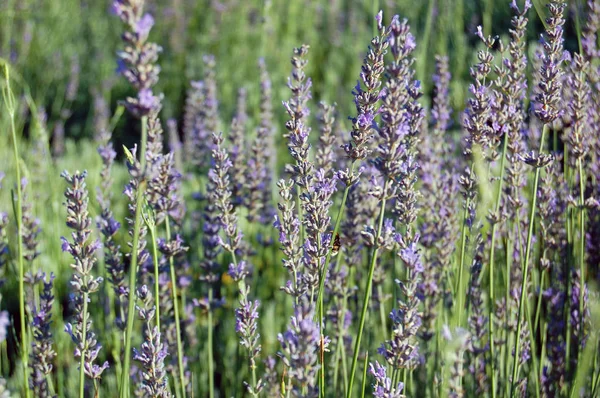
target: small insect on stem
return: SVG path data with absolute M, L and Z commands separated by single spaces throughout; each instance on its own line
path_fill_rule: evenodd
M 336 256 L 338 253 L 341 247 L 340 237 L 339 233 L 336 233 L 332 246 L 331 256 Z

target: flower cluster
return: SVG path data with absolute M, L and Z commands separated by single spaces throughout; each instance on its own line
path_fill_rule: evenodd
M 75 358 L 82 358 L 82 364 L 85 375 L 94 380 L 100 379 L 103 372 L 109 366 L 107 361 L 102 365 L 95 364 L 101 348 L 92 329 L 92 321 L 88 307 L 89 295 L 97 292 L 100 288 L 103 279 L 92 274 L 97 261 L 96 252 L 100 245 L 98 241 L 93 240 L 91 227 L 92 221 L 89 215 L 88 205 L 89 199 L 85 180 L 87 173 L 78 171 L 72 175 L 65 170 L 61 175 L 69 185 L 65 192 L 67 215 L 66 225 L 72 230 L 72 241 L 62 238 L 62 249 L 72 255 L 73 261 L 71 267 L 74 271 L 70 284 L 73 290 L 72 301 L 75 314 L 75 321 L 66 325 L 65 329 L 76 345 Z
M 147 286 L 143 285 L 137 292 L 137 298 L 140 305 L 136 306 L 139 317 L 145 323 L 144 340 L 139 351 L 134 347 L 133 359 L 137 361 L 142 365 L 141 371 L 141 388 L 144 396 L 156 398 L 168 398 L 172 396 L 169 391 L 167 384 L 168 379 L 165 367 L 164 362 L 168 355 L 167 347 L 161 342 L 161 334 L 153 320 L 156 314 L 152 296 Z
M 126 48 L 118 53 L 118 70 L 137 91 L 137 98 L 128 97 L 124 103 L 131 113 L 137 117 L 146 116 L 149 112 L 158 108 L 161 100 L 159 96 L 153 95 L 152 88 L 158 81 L 160 67 L 156 65 L 158 58 L 158 54 L 162 51 L 161 47 L 154 43 L 148 41 L 149 34 L 154 24 L 154 19 L 150 14 L 144 13 L 145 0 L 115 0 L 112 5 L 112 11 L 127 25 L 128 29 L 122 36 Z

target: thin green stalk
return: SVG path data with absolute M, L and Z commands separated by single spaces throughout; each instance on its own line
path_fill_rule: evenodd
M 17 197 L 16 202 L 15 213 L 17 228 L 17 257 L 19 278 L 18 282 L 19 298 L 19 311 L 21 331 L 21 359 L 23 366 L 24 377 L 23 383 L 26 397 L 30 397 L 31 393 L 29 388 L 28 377 L 28 349 L 29 345 L 27 337 L 27 324 L 25 310 L 25 301 L 24 280 L 25 268 L 23 254 L 23 238 L 22 234 L 23 204 L 23 197 L 21 183 L 20 157 L 19 153 L 15 123 L 15 101 L 13 92 L 10 83 L 10 71 L 8 65 L 3 65 L 3 72 L 5 80 L 5 86 L 3 89 L 3 97 L 10 121 L 11 134 L 13 143 L 13 151 L 15 164 Z
M 467 224 L 468 210 L 471 203 L 469 197 L 467 197 L 463 214 L 461 234 L 460 259 L 457 284 L 454 297 L 458 297 L 458 313 L 457 326 L 462 324 L 462 319 L 465 297 L 464 290 L 465 292 L 464 281 L 464 272 L 466 257 L 466 245 L 468 232 L 467 229 Z M 474 172 L 475 161 L 471 160 L 470 172 L 472 176 L 473 170 Z
M 334 391 L 338 391 L 337 385 L 338 381 L 339 369 L 339 364 L 340 360 L 345 361 L 345 351 L 343 335 L 344 317 L 345 312 L 346 314 L 348 296 L 345 294 L 342 300 L 341 307 L 341 312 L 342 316 L 339 317 L 338 322 L 338 338 L 336 352 L 334 359 L 333 388 Z M 351 267 L 348 280 L 351 281 L 353 280 L 354 267 Z M 340 253 L 340 259 L 338 259 L 338 266 L 342 260 L 342 253 Z M 344 392 L 347 388 L 347 381 L 345 381 L 344 386 Z M 345 375 L 345 380 L 347 376 Z
M 592 385 L 592 397 L 597 397 L 598 389 L 600 385 L 600 338 L 599 338 L 596 344 L 594 364 L 595 375 L 593 376 Z
M 387 330 L 386 313 L 385 304 L 383 301 L 383 286 L 378 284 L 377 288 L 377 292 L 381 301 L 379 308 L 380 318 L 383 335 L 385 335 Z
M 540 381 L 542 379 L 544 366 L 543 365 L 546 357 L 546 353 L 547 331 L 547 324 L 544 324 L 544 329 L 542 333 L 542 339 L 541 346 L 540 365 L 541 365 L 538 369 L 538 373 L 537 377 Z
M 436 9 L 435 5 L 436 1 L 432 0 L 429 0 L 427 12 L 427 17 L 422 37 L 420 49 L 417 58 L 418 67 L 417 69 L 418 77 L 419 81 L 424 82 L 426 81 L 425 77 L 427 73 L 426 62 L 432 28 Z M 424 87 L 424 92 L 427 92 L 428 87 Z M 376 36 L 376 31 L 373 35 Z
M 363 373 L 362 388 L 362 398 L 364 398 L 365 397 L 366 389 L 368 362 L 368 355 L 369 357 L 368 351 L 366 351 L 364 365 Z
M 132 344 L 135 304 L 136 298 L 135 294 L 136 286 L 138 262 L 138 250 L 142 217 L 142 207 L 146 182 L 143 176 L 136 192 L 136 206 L 134 224 L 134 234 L 132 244 L 131 260 L 129 284 L 129 299 L 127 317 L 127 324 L 125 338 L 125 347 L 120 394 L 121 398 L 129 398 L 129 375 L 131 352 L 131 342 Z M 146 163 L 145 155 L 147 143 L 147 116 L 141 118 L 142 133 L 140 153 L 140 168 L 144 176 Z
M 321 331 L 321 342 L 324 342 L 323 324 L 324 316 L 324 289 L 327 267 L 331 260 L 333 246 L 330 244 L 325 260 L 323 268 L 319 277 L 319 287 L 317 297 L 317 307 L 316 316 L 318 316 L 317 320 Z M 347 186 L 344 191 L 341 204 L 338 212 L 331 237 L 332 241 L 334 240 L 338 233 L 340 226 L 350 188 L 350 186 Z M 322 388 L 325 386 L 324 381 L 325 366 L 324 359 L 324 345 L 320 344 L 320 351 L 321 367 L 319 371 L 320 375 L 320 383 L 322 383 Z M 356 161 L 352 161 L 350 168 L 350 174 L 352 174 L 354 170 Z M 295 272 L 294 274 L 294 280 L 296 277 Z
M 585 179 L 583 169 L 583 160 L 580 156 L 578 160 L 580 197 L 579 199 L 580 203 L 580 222 L 579 268 L 580 277 L 579 296 L 579 304 L 580 326 L 581 330 L 584 330 L 585 306 L 584 308 L 585 288 L 585 249 L 586 245 L 585 224 Z M 578 359 L 582 355 L 581 350 L 579 350 Z
M 145 220 L 151 237 L 152 243 L 152 252 L 154 267 L 154 280 L 155 296 L 156 326 L 160 332 L 160 300 L 159 277 L 159 264 L 157 244 L 156 237 L 156 228 L 154 224 L 154 221 L 149 218 L 153 216 L 148 216 L 150 217 Z
M 532 323 L 529 321 L 528 322 L 530 346 L 530 350 L 534 355 L 531 355 L 533 366 L 533 373 L 534 375 L 538 373 L 539 363 L 537 355 L 534 353 L 537 353 L 536 344 L 536 339 L 534 333 L 534 329 Z M 535 394 L 536 398 L 539 398 L 541 389 L 539 383 L 540 379 L 534 376 L 534 386 Z M 527 319 L 531 321 L 531 311 L 528 299 L 525 303 L 526 307 L 526 315 Z
M 536 307 L 536 311 L 534 323 L 534 331 L 536 331 L 537 332 L 539 325 L 541 317 L 541 306 L 542 296 L 541 292 L 543 292 L 544 288 L 545 281 L 545 277 L 548 271 L 544 269 L 542 272 L 539 285 L 540 290 L 540 294 L 538 294 L 538 298 Z
M 213 287 L 211 286 L 208 291 L 208 301 L 209 305 L 208 316 L 208 332 L 207 343 L 208 367 L 209 389 L 209 397 L 214 398 L 214 374 L 213 351 L 213 316 L 212 311 L 213 291 Z
M 494 278 L 495 242 L 498 223 L 494 222 L 492 226 L 489 267 L 489 306 L 488 327 L 490 351 L 490 361 L 492 389 L 491 392 L 492 398 L 496 397 L 497 384 L 496 379 L 496 368 L 495 364 L 496 358 L 494 346 L 494 321 L 493 317 L 495 300 Z M 495 215 L 499 216 L 500 210 L 502 193 L 505 170 L 507 145 L 508 141 L 508 137 L 505 136 L 503 145 L 502 154 L 500 177 L 498 185 L 498 190 L 496 200 Z
M 347 392 L 347 398 L 351 398 L 352 394 L 354 379 L 357 366 L 361 340 L 364 328 L 367 312 L 370 297 L 373 283 L 373 276 L 377 260 L 377 256 L 379 251 L 377 244 L 381 235 L 384 220 L 386 199 L 383 197 L 381 205 L 377 233 L 370 263 L 369 273 L 367 280 L 367 284 L 364 296 L 358 332 L 355 344 L 348 391 Z M 387 194 L 388 187 L 389 183 L 387 179 L 384 184 L 383 195 Z
M 513 368 L 513 376 L 511 382 L 511 396 L 514 396 L 518 374 L 518 365 L 520 346 L 520 337 L 522 325 L 523 311 L 524 310 L 523 306 L 526 299 L 528 270 L 531 251 L 534 224 L 536 211 L 537 193 L 541 167 L 536 167 L 535 172 L 531 207 L 529 217 L 529 222 L 525 253 L 525 259 L 522 273 L 521 290 L 519 305 L 517 324 L 517 328 L 515 336 L 516 341 Z M 548 131 L 548 125 L 545 124 L 542 132 L 540 149 L 539 153 L 543 153 L 543 144 Z
M 179 304 L 177 290 L 177 281 L 173 257 L 169 257 L 169 261 L 173 300 L 173 305 L 177 338 L 177 351 L 178 359 L 179 377 L 182 388 L 181 386 L 182 397 L 186 398 L 185 379 L 185 375 L 183 363 L 183 348 L 181 336 L 180 323 Z M 168 216 L 165 220 L 167 238 L 170 240 L 172 239 L 170 228 L 170 221 Z
M 81 342 L 82 346 L 80 362 L 79 377 L 79 397 L 84 398 L 85 390 L 85 375 L 84 368 L 86 357 L 86 350 L 87 342 L 86 344 L 87 332 L 87 320 L 88 294 L 86 291 L 83 295 L 83 302 L 82 323 L 82 338 Z
M 338 234 L 348 195 L 351 187 L 347 186 L 344 191 L 341 204 L 337 214 L 332 235 L 332 241 L 336 236 Z M 323 317 L 323 304 L 324 288 L 326 271 L 325 266 L 319 278 L 319 287 L 317 299 L 318 312 L 319 316 L 319 321 L 322 321 Z M 330 246 L 325 259 L 325 264 L 329 264 L 331 258 L 332 252 L 332 246 Z M 352 174 L 354 170 L 356 161 L 353 161 L 350 167 L 350 174 Z

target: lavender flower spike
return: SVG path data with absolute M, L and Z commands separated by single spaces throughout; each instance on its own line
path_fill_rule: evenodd
M 48 277 L 44 274 L 43 280 L 44 288 L 40 295 L 40 307 L 33 310 L 32 328 L 32 332 L 34 339 L 32 343 L 32 349 L 30 354 L 31 360 L 32 373 L 30 383 L 34 396 L 39 397 L 50 397 L 51 393 L 48 385 L 47 376 L 51 374 L 53 369 L 53 361 L 57 354 L 53 347 L 53 343 L 51 330 L 52 316 L 52 306 L 54 302 L 54 297 L 52 293 L 53 286 L 54 274 L 52 274 Z
M 142 367 L 140 370 L 142 379 L 141 386 L 143 396 L 155 398 L 168 398 L 172 396 L 168 390 L 167 381 L 167 373 L 165 368 L 164 361 L 168 354 L 167 348 L 161 341 L 161 334 L 153 320 L 156 314 L 152 295 L 146 285 L 137 290 L 138 301 L 142 304 L 140 306 L 136 306 L 140 319 L 145 322 L 144 341 L 141 346 L 141 350 L 134 349 L 133 359 L 141 363 Z
M 122 36 L 125 46 L 123 51 L 118 52 L 118 72 L 124 76 L 137 91 L 137 98 L 128 97 L 125 102 L 127 109 L 134 115 L 140 118 L 147 115 L 150 111 L 159 108 L 161 96 L 155 96 L 152 92 L 152 87 L 157 83 L 160 67 L 156 65 L 157 60 L 162 48 L 155 43 L 147 42 L 149 33 L 154 23 L 152 16 L 143 13 L 145 0 L 113 0 L 112 11 L 128 26 L 128 30 Z
M 373 396 L 377 398 L 404 398 L 405 396 L 401 393 L 404 388 L 403 382 L 400 382 L 395 386 L 392 385 L 392 381 L 387 375 L 385 367 L 381 365 L 376 361 L 374 366 L 371 362 L 369 365 L 369 372 L 375 379 L 375 383 L 373 386 Z
M 101 366 L 94 364 L 101 348 L 92 330 L 92 322 L 88 307 L 89 295 L 98 291 L 103 280 L 101 277 L 94 277 L 92 273 L 97 260 L 95 253 L 100 245 L 98 241 L 93 240 L 91 227 L 92 223 L 88 210 L 88 192 L 85 181 L 87 173 L 77 171 L 73 176 L 65 170 L 61 175 L 69 185 L 65 192 L 67 213 L 67 226 L 73 230 L 71 243 L 66 238 L 62 238 L 62 249 L 72 255 L 74 262 L 70 265 L 74 271 L 70 284 L 73 290 L 72 300 L 75 316 L 74 323 L 68 323 L 65 329 L 76 345 L 75 358 L 81 358 L 81 371 L 88 377 L 95 380 L 100 379 L 103 371 L 109 366 L 107 361 Z M 83 384 L 79 388 L 84 389 Z

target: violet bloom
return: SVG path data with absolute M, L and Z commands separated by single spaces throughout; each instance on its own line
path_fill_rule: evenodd
M 93 323 L 88 309 L 87 302 L 90 294 L 96 293 L 100 288 L 103 279 L 92 275 L 97 259 L 95 253 L 101 244 L 97 241 L 93 240 L 91 227 L 92 221 L 89 216 L 88 205 L 89 198 L 85 180 L 87 172 L 81 173 L 77 171 L 73 176 L 65 170 L 61 175 L 69 185 L 65 192 L 67 215 L 66 225 L 73 230 L 71 235 L 72 241 L 62 238 L 62 248 L 71 254 L 74 262 L 70 265 L 74 272 L 70 283 L 73 290 L 71 298 L 75 313 L 74 322 L 66 325 L 65 329 L 76 345 L 75 354 L 76 359 L 83 355 L 84 374 L 88 377 L 95 380 L 100 379 L 103 371 L 108 367 L 108 361 L 100 366 L 94 364 L 101 348 L 92 329 Z M 84 342 L 84 326 L 86 330 Z
M 295 184 L 299 186 L 303 190 L 308 189 L 314 170 L 314 165 L 309 158 L 310 147 L 309 136 L 311 129 L 308 127 L 307 118 L 309 114 L 309 109 L 307 103 L 311 96 L 311 90 L 312 82 L 310 78 L 306 78 L 304 70 L 308 62 L 306 58 L 309 46 L 303 44 L 301 47 L 294 49 L 294 55 L 292 58 L 292 63 L 293 67 L 291 76 L 288 80 L 288 86 L 292 93 L 291 99 L 283 104 L 290 118 L 286 123 L 286 129 L 289 131 L 283 136 L 288 138 L 288 148 L 292 157 L 295 161 L 295 164 L 286 166 L 286 170 L 290 173 Z
M 111 142 L 111 133 L 107 130 L 102 130 L 98 135 L 99 142 L 98 153 L 102 160 L 102 168 L 100 174 L 101 183 L 97 190 L 96 197 L 101 209 L 101 214 L 98 216 L 96 224 L 102 235 L 104 251 L 104 262 L 108 275 L 108 279 L 111 284 L 117 298 L 116 302 L 118 309 L 116 323 L 117 327 L 124 328 L 125 303 L 127 298 L 127 289 L 125 281 L 125 266 L 122 260 L 121 247 L 115 241 L 116 235 L 122 225 L 115 220 L 112 210 L 112 192 L 113 181 L 111 177 L 111 171 L 116 157 L 116 153 Z
M 227 241 L 223 241 L 219 236 L 219 244 L 232 255 L 233 261 L 229 267 L 229 274 L 238 284 L 240 291 L 239 307 L 235 310 L 236 320 L 236 331 L 240 336 L 240 344 L 248 350 L 249 363 L 252 374 L 252 383 L 247 383 L 247 389 L 255 398 L 262 390 L 263 386 L 262 382 L 256 380 L 256 361 L 260 354 L 261 348 L 258 330 L 258 313 L 259 301 L 253 301 L 249 300 L 250 289 L 245 280 L 250 273 L 244 258 L 245 253 L 242 249 L 242 241 L 243 235 L 238 225 L 237 215 L 232 203 L 232 197 L 228 171 L 232 165 L 227 152 L 223 147 L 223 139 L 222 135 L 213 134 L 213 141 L 214 147 L 212 154 L 214 164 L 209 173 L 209 179 L 214 188 L 210 193 L 212 202 L 213 201 L 220 216 L 221 228 L 224 232 Z
M 471 268 L 470 284 L 468 292 L 471 311 L 468 321 L 470 336 L 468 350 L 471 355 L 471 365 L 469 369 L 474 378 L 478 394 L 485 394 L 488 387 L 486 368 L 486 354 L 489 349 L 489 342 L 486 341 L 488 321 L 484 301 L 482 296 L 481 279 L 481 271 L 483 266 L 484 256 L 483 251 L 484 247 L 481 232 L 474 238 L 473 258 Z
M 563 26 L 565 22 L 563 15 L 566 4 L 553 1 L 547 5 L 550 15 L 546 20 L 547 27 L 546 32 L 546 39 L 542 39 L 543 43 L 544 51 L 542 55 L 541 78 L 538 95 L 536 96 L 534 106 L 534 113 L 543 123 L 547 124 L 551 123 L 560 116 L 562 112 L 561 105 L 562 78 L 563 74 L 561 67 L 563 59 Z
M 321 169 L 314 174 L 313 180 L 307 192 L 303 193 L 300 198 L 303 209 L 304 215 L 303 223 L 306 231 L 306 239 L 304 243 L 304 252 L 303 263 L 306 271 L 304 282 L 307 284 L 306 289 L 314 289 L 318 288 L 319 281 L 324 269 L 329 264 L 325 264 L 325 259 L 329 250 L 332 240 L 330 230 L 331 218 L 329 215 L 329 209 L 333 203 L 332 197 L 336 190 L 335 179 L 331 178 L 325 176 L 325 171 Z
M 302 279 L 302 252 L 300 244 L 300 221 L 296 215 L 294 198 L 292 193 L 293 181 L 280 180 L 277 184 L 281 200 L 278 205 L 280 215 L 276 216 L 273 225 L 279 232 L 279 240 L 282 252 L 284 253 L 283 266 L 293 277 L 293 280 L 289 281 L 283 289 L 288 294 L 297 298 L 305 292 L 302 288 L 306 285 L 298 281 Z
M 335 157 L 334 146 L 336 141 L 336 137 L 334 131 L 336 104 L 330 105 L 324 102 L 320 102 L 319 105 L 320 110 L 319 115 L 320 128 L 319 143 L 315 159 L 315 165 L 317 169 L 323 169 L 327 176 L 331 173 L 335 165 Z
M 200 81 L 192 81 L 189 88 L 187 90 L 186 101 L 184 109 L 183 132 L 184 158 L 185 162 L 189 163 L 196 162 L 195 157 L 199 155 L 198 149 L 202 147 L 200 131 L 204 131 L 202 120 L 200 117 L 203 113 L 204 100 L 205 96 L 204 83 Z
M 164 363 L 165 359 L 168 355 L 167 347 L 161 342 L 161 334 L 153 319 L 156 314 L 156 310 L 153 305 L 154 301 L 152 295 L 146 285 L 137 290 L 138 301 L 141 305 L 136 305 L 140 319 L 145 322 L 144 329 L 144 341 L 141 345 L 141 350 L 133 349 L 133 359 L 141 363 L 141 367 L 139 371 L 141 374 L 141 392 L 144 396 L 156 398 L 165 398 L 172 397 L 169 391 L 167 383 L 168 378 Z
M 257 147 L 264 148 L 262 151 L 265 158 L 263 166 L 264 178 L 264 185 L 262 202 L 263 204 L 261 222 L 268 223 L 276 213 L 273 203 L 273 193 L 272 186 L 274 178 L 273 171 L 277 169 L 277 152 L 275 149 L 274 135 L 276 130 L 273 113 L 272 96 L 272 85 L 266 63 L 263 58 L 259 58 L 260 80 L 260 90 L 261 94 L 260 98 L 259 113 L 260 124 L 257 133 Z
M 406 397 L 402 393 L 404 386 L 402 382 L 398 382 L 397 386 L 393 386 L 391 378 L 387 376 L 387 372 L 385 367 L 379 364 L 376 360 L 374 366 L 373 363 L 369 363 L 369 373 L 375 378 L 375 382 L 373 385 L 373 396 L 377 398 L 402 398 Z
M 272 190 L 273 174 L 272 170 L 276 169 L 276 154 L 273 141 L 274 129 L 272 102 L 272 90 L 270 78 L 263 58 L 259 59 L 260 78 L 261 82 L 260 87 L 261 96 L 260 101 L 259 125 L 256 130 L 256 137 L 250 146 L 247 166 L 245 170 L 245 176 L 248 192 L 245 202 L 248 209 L 248 221 L 253 222 L 269 222 L 275 214 L 272 204 Z
M 29 199 L 27 192 L 28 182 L 26 178 L 22 178 L 21 183 L 21 188 L 23 193 L 22 214 L 22 223 L 21 232 L 23 243 L 23 256 L 26 261 L 30 263 L 34 261 L 39 256 L 38 245 L 39 244 L 38 237 L 41 232 L 40 224 L 40 220 L 33 215 L 33 204 Z
M 281 345 L 282 350 L 278 354 L 281 359 L 288 370 L 288 375 L 290 379 L 290 384 L 285 387 L 297 394 L 306 397 L 318 397 L 317 374 L 320 366 L 318 362 L 318 354 L 321 341 L 321 332 L 317 324 L 313 321 L 314 315 L 314 307 L 305 302 L 303 302 L 296 306 L 294 316 L 292 316 L 289 328 L 283 333 L 278 335 L 278 339 Z M 324 345 L 326 348 L 330 340 L 325 337 Z
M 159 45 L 147 41 L 149 33 L 154 23 L 153 18 L 148 14 L 144 14 L 143 10 L 145 1 L 131 0 L 114 0 L 112 7 L 113 12 L 126 24 L 128 29 L 122 36 L 125 45 L 123 50 L 118 53 L 118 70 L 137 91 L 137 98 L 128 97 L 125 102 L 127 109 L 136 117 L 146 116 L 149 112 L 158 108 L 160 104 L 161 96 L 155 96 L 152 92 L 152 87 L 157 83 L 160 67 L 156 64 L 158 60 L 158 54 L 163 50 Z
M 130 179 L 123 192 L 128 199 L 128 207 L 129 215 L 126 220 L 129 227 L 128 234 L 132 239 L 128 244 L 132 249 L 135 223 L 135 218 L 137 202 L 136 199 L 138 189 L 144 189 L 142 182 L 144 178 L 144 172 L 139 161 L 136 156 L 137 147 L 135 147 L 131 153 L 133 155 L 127 159 L 127 168 L 130 175 Z M 140 223 L 139 230 L 139 237 L 137 250 L 138 268 L 142 278 L 142 284 L 147 284 L 147 277 L 149 269 L 153 267 L 151 256 L 146 248 L 147 244 L 146 237 L 148 233 L 148 229 L 146 223 Z M 131 259 L 131 252 L 126 255 Z
M 526 183 L 525 172 L 525 166 L 519 159 L 526 151 L 526 145 L 523 132 L 525 127 L 525 108 L 524 101 L 527 94 L 527 77 L 526 73 L 527 63 L 526 48 L 527 44 L 526 35 L 528 20 L 526 16 L 531 5 L 528 0 L 521 11 L 514 2 L 510 5 L 515 14 L 511 20 L 510 41 L 508 45 L 508 57 L 503 58 L 503 72 L 505 79 L 495 79 L 499 91 L 502 95 L 501 100 L 503 106 L 502 113 L 504 118 L 501 122 L 505 125 L 507 144 L 506 158 L 507 162 L 505 178 L 506 184 L 506 193 L 503 197 L 502 212 L 508 220 L 517 219 L 526 204 L 526 199 L 523 194 Z M 500 214 L 494 214 L 496 220 L 500 220 Z M 503 228 L 502 233 L 506 234 L 509 228 Z
M 34 340 L 31 344 L 32 348 L 30 353 L 32 373 L 30 379 L 30 387 L 36 397 L 51 397 L 47 378 L 52 373 L 53 367 L 53 362 L 57 354 L 53 347 L 53 342 L 51 330 L 52 318 L 52 308 L 54 301 L 54 296 L 52 292 L 53 287 L 54 273 L 47 277 L 44 273 L 43 278 L 43 289 L 40 295 L 39 308 L 33 308 L 32 318 L 32 332 Z
M 381 84 L 380 79 L 385 70 L 384 65 L 384 57 L 387 51 L 388 45 L 388 37 L 389 31 L 380 23 L 378 23 L 378 33 L 376 37 L 372 39 L 368 52 L 364 59 L 360 75 L 361 79 L 354 88 L 353 94 L 357 113 L 356 117 L 351 119 L 352 123 L 352 130 L 350 133 L 350 142 L 344 145 L 344 149 L 348 157 L 355 161 L 365 159 L 371 151 L 370 144 L 374 132 L 373 119 L 376 111 L 376 103 L 379 101 Z M 350 175 L 350 170 L 345 170 L 345 178 L 340 179 L 348 185 L 356 180 L 357 176 Z M 381 12 L 378 16 L 381 20 Z
M 246 144 L 246 133 L 248 118 L 246 107 L 247 107 L 246 101 L 247 93 L 245 89 L 241 88 L 238 92 L 236 112 L 231 123 L 230 133 L 228 137 L 231 146 L 230 155 L 232 166 L 230 173 L 230 178 L 232 182 L 232 203 L 236 208 L 245 204 L 245 196 L 250 182 L 246 177 L 248 170 Z

